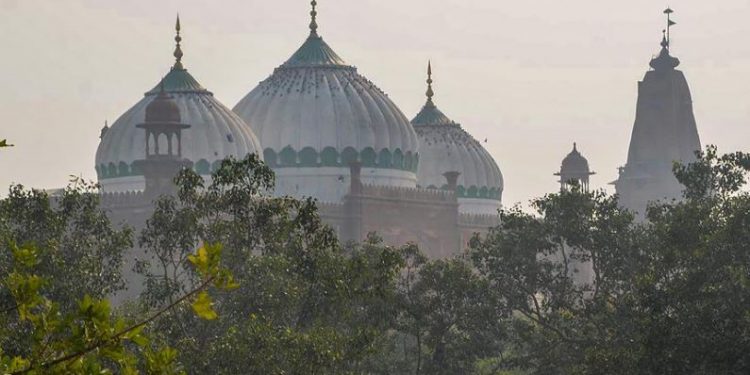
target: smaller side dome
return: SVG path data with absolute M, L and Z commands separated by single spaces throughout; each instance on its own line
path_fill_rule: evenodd
M 421 156 L 418 171 L 418 182 L 421 187 L 432 189 L 455 189 L 458 200 L 460 213 L 478 215 L 495 215 L 502 206 L 501 202 L 504 185 L 503 176 L 496 162 L 479 141 L 478 141 L 462 128 L 460 124 L 450 119 L 437 108 L 432 99 L 433 95 L 431 62 L 428 66 L 427 93 L 427 101 L 423 108 L 411 122 L 419 138 Z

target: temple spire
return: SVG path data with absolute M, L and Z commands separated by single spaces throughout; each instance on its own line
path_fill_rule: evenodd
M 316 9 L 317 4 L 316 0 L 313 0 L 311 3 L 312 9 L 310 13 L 311 18 L 311 22 L 309 26 L 310 30 L 312 36 L 318 36 L 317 31 L 318 25 L 316 21 L 317 12 Z
M 179 15 L 178 13 L 175 26 L 176 34 L 175 38 L 176 46 L 173 54 L 176 59 L 173 69 L 183 70 L 184 68 L 182 64 L 181 60 L 183 56 L 183 53 L 181 49 L 181 43 L 182 39 L 180 33 L 181 28 Z
M 432 86 L 433 81 L 431 77 L 432 76 L 431 61 L 428 61 L 427 78 L 426 82 L 428 86 L 426 93 L 427 99 L 427 104 L 430 105 L 434 105 L 432 99 L 434 95 L 434 92 Z

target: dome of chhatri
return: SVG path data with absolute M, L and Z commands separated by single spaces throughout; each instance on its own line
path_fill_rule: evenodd
M 181 119 L 179 108 L 175 102 L 167 95 L 162 86 L 158 95 L 146 106 L 145 113 L 145 122 L 150 123 L 150 122 L 169 123 L 179 123 Z
M 561 174 L 572 175 L 588 175 L 591 173 L 590 170 L 588 160 L 578 151 L 576 142 L 574 144 L 573 149 L 563 160 L 561 166 Z
M 433 95 L 431 73 L 431 66 L 428 66 L 428 101 L 412 121 L 419 138 L 421 159 L 418 174 L 418 183 L 421 187 L 441 189 L 447 188 L 447 181 L 444 174 L 448 172 L 458 172 L 457 191 L 460 212 L 472 214 L 496 214 L 501 205 L 501 201 L 504 184 L 502 173 L 493 158 L 480 143 L 457 123 L 451 120 L 436 107 L 432 99 Z
M 415 187 L 418 158 L 418 142 L 415 132 L 408 120 L 386 94 L 336 54 L 317 32 L 315 4 L 313 1 L 312 21 L 310 25 L 310 35 L 298 50 L 236 105 L 234 111 L 251 125 L 263 145 L 265 161 L 277 172 L 277 193 L 295 196 L 311 196 L 323 201 L 337 202 L 348 192 L 349 164 L 354 161 L 362 162 L 362 178 L 364 183 L 389 186 Z
M 182 132 L 182 156 L 193 162 L 196 171 L 205 176 L 210 175 L 212 168 L 225 158 L 231 156 L 242 158 L 251 153 L 260 153 L 260 143 L 248 125 L 232 111 L 217 100 L 212 93 L 199 84 L 182 65 L 178 18 L 176 39 L 178 43 L 175 53 L 177 61 L 168 74 L 136 104 L 117 119 L 103 134 L 96 155 L 96 168 L 99 182 L 105 192 L 143 191 L 145 182 L 143 175 L 134 162 L 145 158 L 146 150 L 144 130 L 136 127 L 137 124 L 143 123 L 147 116 L 162 116 L 173 117 L 191 126 Z M 162 90 L 172 99 L 161 104 L 157 98 Z

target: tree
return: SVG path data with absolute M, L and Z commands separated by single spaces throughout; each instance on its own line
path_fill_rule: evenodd
M 491 231 L 487 238 L 472 240 L 471 255 L 477 270 L 502 297 L 514 312 L 512 336 L 515 346 L 513 358 L 506 358 L 506 368 L 521 367 L 538 374 L 661 374 L 748 373 L 750 364 L 747 313 L 750 309 L 750 254 L 747 241 L 750 237 L 750 196 L 742 191 L 750 165 L 750 156 L 740 153 L 718 156 L 715 148 L 709 147 L 694 164 L 674 167 L 676 175 L 685 188 L 684 200 L 650 205 L 645 223 L 635 223 L 631 214 L 617 207 L 617 199 L 598 192 L 566 191 L 533 201 L 534 215 L 514 208 L 503 212 L 501 225 Z M 580 270 L 590 269 L 591 277 L 580 277 Z
M 389 341 L 370 362 L 369 373 L 390 374 L 466 374 L 478 372 L 479 363 L 502 352 L 505 344 L 505 308 L 498 296 L 463 257 L 429 260 L 420 252 L 415 244 L 401 249 L 405 262 L 398 280 L 398 297 L 394 303 L 399 313 L 387 336 Z
M 140 239 L 141 244 L 152 258 L 140 264 L 139 269 L 148 279 L 145 300 L 152 305 L 162 304 L 195 284 L 196 276 L 185 264 L 188 249 L 199 241 L 222 242 L 226 264 L 235 276 L 240 289 L 234 293 L 216 295 L 215 306 L 220 318 L 210 324 L 199 321 L 183 310 L 175 310 L 155 325 L 152 329 L 180 351 L 182 362 L 194 373 L 329 373 L 357 367 L 359 362 L 373 350 L 388 314 L 388 301 L 395 289 L 395 279 L 401 260 L 396 250 L 382 245 L 375 239 L 362 245 L 341 246 L 332 230 L 321 222 L 314 201 L 270 197 L 267 192 L 273 187 L 273 173 L 254 156 L 240 160 L 225 160 L 213 175 L 209 186 L 204 186 L 203 178 L 186 169 L 176 179 L 179 192 L 178 197 L 165 197 L 160 200 Z
M 120 271 L 125 251 L 132 246 L 132 232 L 129 228 L 116 229 L 99 207 L 99 198 L 94 185 L 76 179 L 58 196 L 52 197 L 40 190 L 28 190 L 19 185 L 11 187 L 8 196 L 0 201 L 0 275 L 11 275 L 14 265 L 12 248 L 30 246 L 37 249 L 35 272 L 45 277 L 46 285 L 42 292 L 44 297 L 57 302 L 63 314 L 78 309 L 77 301 L 85 295 L 99 300 L 124 287 Z M 4 334 L 0 339 L 0 345 L 8 355 L 26 355 L 30 337 L 24 325 L 17 319 L 11 318 L 5 322 Z M 15 308 L 8 290 L 0 288 L 0 311 Z
M 204 319 L 216 319 L 207 289 L 213 287 L 219 290 L 227 290 L 234 287 L 231 274 L 221 265 L 221 245 L 205 245 L 189 258 L 202 278 L 200 286 L 183 295 L 172 304 L 150 314 L 142 320 L 131 322 L 112 314 L 107 301 L 94 299 L 87 295 L 77 300 L 77 308 L 62 312 L 59 303 L 46 297 L 43 291 L 49 283 L 38 274 L 39 256 L 44 251 L 31 246 L 19 248 L 12 247 L 13 263 L 10 274 L 0 281 L 0 287 L 7 291 L 15 308 L 0 312 L 4 320 L 7 313 L 17 316 L 17 325 L 24 327 L 29 336 L 24 342 L 23 354 L 8 354 L 4 347 L 0 347 L 0 370 L 4 374 L 109 374 L 115 372 L 125 374 L 137 374 L 141 371 L 151 374 L 179 374 L 183 373 L 176 359 L 176 353 L 173 349 L 151 343 L 149 337 L 143 333 L 143 329 L 162 315 L 186 301 L 193 300 L 192 306 L 197 315 Z

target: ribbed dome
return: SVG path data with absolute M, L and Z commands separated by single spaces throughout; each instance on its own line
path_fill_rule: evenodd
M 234 111 L 251 126 L 263 145 L 266 162 L 277 171 L 277 193 L 298 196 L 311 196 L 324 201 L 339 201 L 346 192 L 350 161 L 360 161 L 363 165 L 362 175 L 365 183 L 383 185 L 415 187 L 416 179 L 418 140 L 408 120 L 386 94 L 341 59 L 313 29 L 309 37 L 297 51 L 235 106 Z
M 178 121 L 191 126 L 182 131 L 182 156 L 194 163 L 195 170 L 206 177 L 222 159 L 231 156 L 242 158 L 251 153 L 260 153 L 260 143 L 248 125 L 234 113 L 215 98 L 212 93 L 201 86 L 182 66 L 180 60 L 182 53 L 178 46 L 174 56 L 179 56 L 175 65 L 159 85 L 145 94 L 143 98 L 114 122 L 102 136 L 96 155 L 96 168 L 99 182 L 105 192 L 137 191 L 144 189 L 144 179 L 142 174 L 134 164 L 136 160 L 144 159 L 146 153 L 145 131 L 135 126 L 144 122 L 149 104 L 162 105 L 153 101 L 162 89 L 171 98 L 170 102 L 178 108 Z
M 459 172 L 457 193 L 459 198 L 459 209 L 462 213 L 485 214 L 496 214 L 500 207 L 504 183 L 502 174 L 495 161 L 479 142 L 461 127 L 461 125 L 451 120 L 438 109 L 432 101 L 431 66 L 428 71 L 428 101 L 412 121 L 419 138 L 421 159 L 418 174 L 418 184 L 425 188 L 447 188 L 446 172 Z
M 578 145 L 574 144 L 574 148 L 563 160 L 561 166 L 561 174 L 570 175 L 586 175 L 590 174 L 589 164 L 587 159 L 577 150 L 577 146 Z

